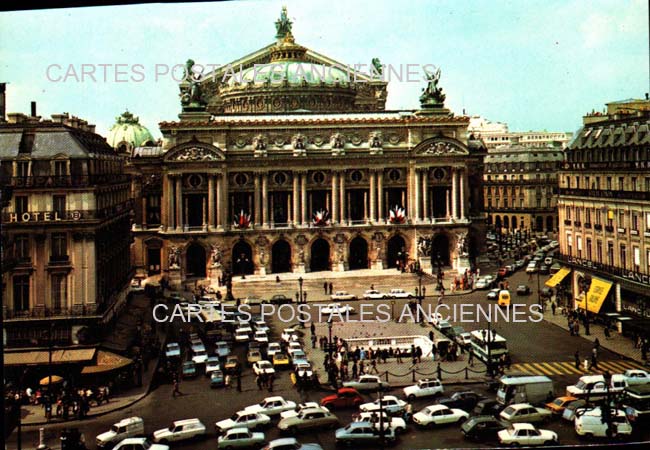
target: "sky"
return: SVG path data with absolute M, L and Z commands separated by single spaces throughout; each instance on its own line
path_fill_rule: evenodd
M 196 63 L 223 65 L 276 41 L 274 22 L 286 4 L 297 43 L 346 64 L 369 64 L 374 57 L 394 67 L 431 64 L 442 69 L 440 84 L 446 94 L 446 106 L 457 114 L 477 115 L 508 124 L 512 131 L 544 130 L 573 131 L 580 127 L 583 114 L 603 108 L 606 102 L 642 96 L 650 89 L 648 70 L 648 2 L 644 0 L 468 0 L 461 2 L 454 0 L 382 0 L 254 1 L 186 4 L 154 4 L 8 12 L 0 13 L 0 81 L 7 82 L 7 112 L 29 112 L 29 101 L 37 100 L 39 116 L 68 112 L 97 125 L 98 132 L 105 135 L 119 114 L 128 109 L 159 138 L 158 122 L 176 120 L 180 110 L 177 81 L 159 72 L 192 58 Z M 386 109 L 417 109 L 424 80 L 390 81 Z M 81 77 L 82 67 L 95 68 L 95 77 Z

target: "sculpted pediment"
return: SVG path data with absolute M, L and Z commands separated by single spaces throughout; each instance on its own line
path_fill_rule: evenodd
M 200 162 L 221 161 L 225 159 L 223 152 L 218 148 L 208 144 L 194 142 L 187 144 L 182 144 L 168 151 L 165 157 L 165 161 L 170 162 Z
M 441 139 L 432 139 L 421 143 L 415 148 L 415 153 L 419 155 L 445 156 L 452 155 L 468 155 L 469 153 L 467 149 L 460 143 L 449 140 Z

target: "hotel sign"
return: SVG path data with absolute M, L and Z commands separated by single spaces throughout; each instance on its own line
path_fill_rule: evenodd
M 63 212 L 54 211 L 50 212 L 35 212 L 13 213 L 9 213 L 9 223 L 41 222 L 53 222 L 67 220 L 77 221 L 81 219 L 82 215 L 80 211 L 69 211 Z

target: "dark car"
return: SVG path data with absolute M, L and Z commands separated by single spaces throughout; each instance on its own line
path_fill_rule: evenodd
M 265 301 L 264 303 L 268 303 L 277 305 L 286 304 L 290 304 L 292 303 L 292 299 L 282 294 L 276 294 L 271 297 L 271 299 L 267 302 Z
M 510 425 L 503 421 L 499 420 L 492 416 L 476 416 L 469 419 L 461 425 L 461 430 L 465 438 L 470 440 L 483 442 L 487 440 L 497 440 L 498 438 L 497 434 L 501 430 L 506 428 Z
M 518 285 L 516 291 L 517 295 L 523 296 L 524 295 L 529 295 L 531 291 L 530 292 L 530 288 L 526 285 Z
M 476 405 L 479 401 L 483 399 L 482 396 L 472 391 L 464 391 L 455 393 L 450 397 L 442 398 L 437 402 L 450 408 L 456 408 L 461 409 L 465 411 L 471 411 Z
M 502 407 L 496 400 L 488 399 L 484 399 L 479 401 L 471 412 L 471 416 L 495 416 L 501 411 Z

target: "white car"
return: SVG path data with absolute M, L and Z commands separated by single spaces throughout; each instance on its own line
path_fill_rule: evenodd
M 247 305 L 251 306 L 260 305 L 265 302 L 261 298 L 253 296 L 248 296 L 243 299 L 241 303 Z
M 327 412 L 329 412 L 328 408 L 321 406 L 316 402 L 304 402 L 306 403 L 301 403 L 297 405 L 295 409 L 291 410 L 285 411 L 280 414 L 281 418 L 285 418 L 294 417 L 304 410 L 309 409 L 317 408 Z
M 468 413 L 460 409 L 451 409 L 444 405 L 435 404 L 435 405 L 427 406 L 420 411 L 413 415 L 413 422 L 422 427 L 429 427 L 452 423 L 461 423 L 469 417 Z
M 268 344 L 267 353 L 268 357 L 270 358 L 277 353 L 279 353 L 282 351 L 281 346 L 279 343 L 273 342 Z
M 250 341 L 250 332 L 245 329 L 237 329 L 235 333 L 235 341 L 240 343 L 244 343 Z
M 250 324 L 246 323 L 240 323 L 236 330 L 236 332 L 240 331 L 249 333 L 250 334 L 254 333 L 251 327 Z
M 204 348 L 203 350 L 198 350 L 193 352 L 192 355 L 192 361 L 196 364 L 203 364 L 207 361 L 208 357 L 208 355 Z
M 252 432 L 245 428 L 234 428 L 227 431 L 225 434 L 218 437 L 217 449 L 253 448 L 258 448 L 263 445 L 266 440 L 264 432 Z
M 281 335 L 281 339 L 286 342 L 297 340 L 297 331 L 293 328 L 285 328 L 282 333 Z M 294 336 L 296 336 L 295 340 Z
M 254 339 L 255 341 L 260 343 L 261 344 L 268 344 L 269 341 L 268 336 L 266 331 L 256 331 L 254 335 Z
M 216 370 L 220 370 L 221 369 L 220 360 L 218 356 L 212 356 L 207 358 L 205 362 L 205 375 L 210 377 L 210 373 Z
M 596 407 L 577 414 L 574 420 L 574 427 L 577 434 L 581 436 L 598 437 L 607 437 L 607 422 L 602 419 L 602 411 L 600 407 Z M 624 411 L 618 408 L 615 412 L 612 408 L 612 422 L 615 427 L 615 431 L 614 435 L 619 436 L 632 435 L 632 427 Z
M 493 277 L 488 275 L 488 276 L 481 277 L 476 281 L 475 288 L 478 289 L 488 289 L 491 285 L 493 283 L 494 279 Z
M 267 374 L 275 374 L 275 370 L 273 367 L 272 363 L 266 360 L 260 360 L 262 361 L 258 361 L 253 364 L 253 370 L 256 375 Z
M 530 262 L 525 270 L 526 273 L 529 274 L 537 273 L 538 269 L 537 264 L 537 262 L 533 261 L 531 262 Z
M 112 425 L 109 431 L 99 434 L 96 438 L 96 443 L 97 447 L 102 448 L 110 447 L 127 438 L 145 435 L 144 434 L 144 423 L 142 418 L 138 417 L 131 417 L 122 420 Z
M 405 409 L 406 403 L 405 401 L 391 395 L 385 395 L 381 401 L 381 408 L 380 405 L 380 400 L 378 399 L 373 402 L 365 403 L 360 405 L 359 408 L 361 412 L 371 412 L 383 410 L 390 414 L 396 414 L 401 413 Z
M 155 443 L 152 444 L 147 438 L 143 437 L 137 437 L 135 438 L 128 438 L 123 440 L 116 445 L 113 450 L 164 450 L 169 450 L 169 446 Z
M 630 369 L 623 372 L 628 386 L 639 385 L 650 384 L 650 373 L 644 370 L 636 369 Z
M 534 425 L 527 423 L 515 423 L 505 429 L 498 432 L 499 444 L 511 446 L 526 446 L 551 445 L 558 442 L 558 437 L 556 433 L 549 430 L 538 429 L 534 427 Z
M 442 314 L 437 312 L 433 312 L 430 317 L 431 317 L 429 321 L 433 326 L 437 327 L 438 323 L 444 320 L 443 316 Z
M 360 412 L 353 421 L 362 422 L 371 422 L 378 430 L 380 427 L 380 422 L 384 429 L 388 427 L 394 431 L 396 435 L 402 433 L 406 430 L 406 423 L 404 419 L 400 417 L 392 417 L 383 412 L 384 413 L 374 412 Z
M 339 301 L 343 301 L 356 300 L 357 298 L 355 295 L 351 294 L 346 291 L 337 291 L 333 294 L 329 296 L 331 300 Z
M 288 347 L 287 350 L 287 354 L 291 357 L 296 351 L 300 351 L 303 350 L 302 347 L 302 345 L 298 342 L 293 341 L 295 342 L 290 342 Z
M 294 364 L 294 370 L 298 376 L 302 377 L 307 376 L 305 377 L 311 378 L 313 375 L 313 371 L 311 365 L 308 361 L 302 360 L 297 360 Z
M 404 289 L 399 288 L 395 288 L 390 290 L 387 296 L 391 298 L 396 298 L 403 299 L 405 298 L 410 299 L 416 297 L 413 293 L 405 291 Z
M 261 321 L 256 321 L 254 324 L 256 332 L 262 331 L 268 333 L 270 330 L 269 326 L 267 325 L 265 321 L 259 320 Z
M 468 332 L 463 332 L 456 336 L 455 337 L 456 343 L 460 345 L 462 347 L 467 348 L 471 346 L 471 334 Z
M 246 407 L 244 411 L 260 413 L 265 414 L 270 416 L 280 414 L 281 412 L 294 409 L 296 406 L 295 402 L 286 400 L 280 396 L 275 396 L 271 397 L 268 397 L 261 401 L 260 403 Z
M 167 358 L 178 357 L 180 357 L 181 353 L 180 345 L 175 342 L 171 342 L 167 344 L 166 349 L 166 354 Z
M 387 295 L 376 290 L 372 289 L 370 290 L 366 290 L 363 295 L 364 300 L 365 299 L 373 299 L 371 300 L 383 299 L 387 298 Z
M 154 442 L 158 442 L 163 444 L 190 439 L 197 438 L 206 434 L 206 426 L 197 418 L 175 421 L 167 428 L 154 431 L 153 436 Z
M 421 379 L 414 385 L 403 388 L 404 396 L 410 401 L 416 398 L 440 395 L 444 392 L 444 388 L 442 384 L 439 380 L 435 379 Z
M 354 314 L 355 309 L 347 304 L 343 305 L 336 303 L 332 303 L 320 309 L 320 312 L 325 315 L 345 315 Z
M 508 406 L 499 414 L 500 418 L 510 423 L 529 423 L 547 421 L 551 419 L 552 413 L 549 409 L 535 407 L 528 403 L 516 403 Z
M 216 422 L 215 427 L 218 433 L 220 434 L 234 428 L 241 428 L 258 429 L 267 426 L 271 423 L 271 418 L 266 414 L 247 411 L 243 410 L 244 411 L 239 411 L 229 418 Z

